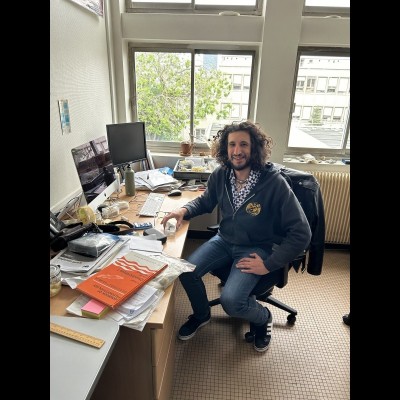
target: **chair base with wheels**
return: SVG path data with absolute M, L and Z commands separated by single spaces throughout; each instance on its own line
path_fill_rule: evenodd
M 342 316 L 343 321 L 346 325 L 350 326 L 350 312 L 347 314 L 343 315 L 343 318 Z
M 289 313 L 287 317 L 287 322 L 290 326 L 295 324 L 296 320 L 297 311 L 293 308 L 283 303 L 274 297 L 272 297 L 272 292 L 275 286 L 282 288 L 286 285 L 287 281 L 287 276 L 290 268 L 291 267 L 287 266 L 283 268 L 282 273 L 281 280 L 271 287 L 270 286 L 266 287 L 261 284 L 263 284 L 262 279 L 260 281 L 254 289 L 251 295 L 255 296 L 256 300 L 264 302 L 272 305 L 280 309 Z M 229 273 L 228 271 L 224 271 L 222 268 L 214 271 L 211 274 L 215 276 L 221 280 L 220 285 L 222 288 Z M 217 299 L 211 300 L 207 304 L 211 307 L 221 304 L 219 296 Z
M 294 325 L 296 320 L 297 310 L 283 303 L 272 296 L 272 293 L 274 286 L 281 288 L 285 286 L 287 282 L 288 272 L 290 268 L 289 266 L 285 266 L 282 271 L 279 281 L 272 286 L 270 284 L 266 287 L 262 279 L 260 281 L 253 290 L 251 294 L 256 300 L 270 304 L 280 309 L 289 313 L 287 317 L 287 325 Z M 229 270 L 221 268 L 212 272 L 212 274 L 221 280 L 220 285 L 222 288 L 229 274 Z M 250 330 L 245 333 L 245 340 L 250 343 L 254 341 L 255 332 L 254 327 L 250 323 Z M 220 304 L 220 298 L 216 298 L 208 302 L 210 307 Z
M 266 285 L 262 277 L 250 295 L 255 296 L 256 300 L 268 303 L 280 309 L 289 313 L 287 317 L 287 325 L 294 325 L 296 319 L 297 311 L 293 308 L 272 297 L 272 292 L 274 287 L 282 288 L 287 284 L 288 278 L 288 272 L 291 266 L 287 264 L 281 271 L 275 283 L 271 287 L 271 281 Z M 210 273 L 220 279 L 220 286 L 223 287 L 229 275 L 229 268 L 219 268 Z M 254 341 L 255 332 L 254 327 L 250 323 L 250 330 L 245 335 L 245 340 L 250 343 Z M 305 253 L 295 259 L 291 264 L 296 263 L 305 263 Z M 220 298 L 216 298 L 208 302 L 210 307 L 220 304 Z M 218 231 L 219 225 L 213 225 L 206 228 L 216 233 Z

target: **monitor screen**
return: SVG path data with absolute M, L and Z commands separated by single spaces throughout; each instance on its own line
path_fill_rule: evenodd
M 115 177 L 113 165 L 111 159 L 106 136 L 102 136 L 72 149 L 71 150 L 74 162 L 80 181 L 87 204 L 91 207 L 93 211 L 97 210 L 98 206 L 110 197 L 112 193 L 118 190 L 118 183 Z
M 145 126 L 144 122 L 134 122 L 130 123 L 123 123 L 106 125 L 107 131 L 107 136 L 112 162 L 115 167 L 123 167 L 127 164 L 143 160 L 147 158 L 146 143 Z

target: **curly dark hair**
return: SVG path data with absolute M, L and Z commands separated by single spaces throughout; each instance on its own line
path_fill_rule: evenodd
M 264 132 L 258 123 L 254 123 L 248 120 L 243 122 L 229 124 L 225 125 L 223 129 L 219 130 L 213 139 L 212 148 L 212 155 L 222 166 L 226 166 L 230 165 L 230 161 L 228 157 L 228 135 L 233 132 L 240 131 L 245 131 L 249 133 L 251 141 L 251 147 L 250 164 L 253 170 L 261 170 L 270 156 L 273 144 L 273 140 Z

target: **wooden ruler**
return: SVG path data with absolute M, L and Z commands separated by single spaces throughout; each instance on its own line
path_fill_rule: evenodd
M 75 330 L 71 329 L 67 327 L 50 322 L 50 331 L 52 332 L 69 338 L 89 345 L 97 348 L 101 348 L 105 342 L 104 340 Z

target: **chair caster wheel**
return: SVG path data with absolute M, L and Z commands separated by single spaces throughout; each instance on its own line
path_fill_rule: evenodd
M 247 343 L 252 343 L 254 340 L 255 334 L 251 332 L 247 332 L 245 335 L 245 339 Z
M 345 314 L 342 318 L 344 323 L 349 326 L 350 326 L 350 312 L 349 314 Z
M 294 325 L 294 324 L 296 320 L 296 316 L 293 314 L 289 314 L 287 317 L 287 321 L 289 325 Z

